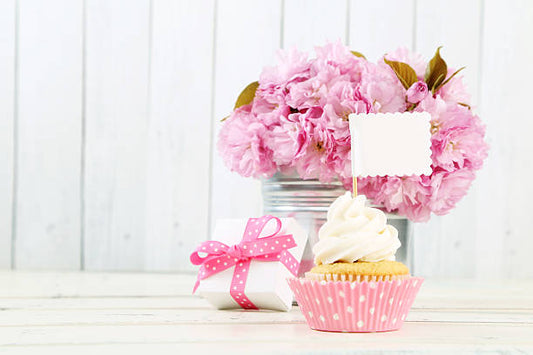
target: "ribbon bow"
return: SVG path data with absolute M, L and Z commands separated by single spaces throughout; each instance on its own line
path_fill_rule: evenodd
M 268 215 L 259 218 L 250 218 L 247 223 L 241 243 L 230 246 L 217 241 L 207 241 L 200 244 L 190 256 L 190 261 L 195 265 L 201 265 L 193 292 L 194 293 L 202 280 L 234 266 L 235 268 L 231 284 L 230 294 L 242 308 L 258 309 L 244 294 L 244 289 L 251 260 L 271 262 L 278 261 L 285 265 L 292 274 L 296 276 L 300 263 L 286 250 L 297 246 L 292 235 L 278 235 L 282 225 L 280 218 Z M 259 237 L 265 227 L 271 220 L 276 222 L 275 232 L 263 237 Z M 200 254 L 204 254 L 203 258 Z

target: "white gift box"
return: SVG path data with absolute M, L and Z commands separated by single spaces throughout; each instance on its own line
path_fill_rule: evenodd
M 293 295 L 286 280 L 289 277 L 293 276 L 284 264 L 278 261 L 259 261 L 252 258 L 249 268 L 244 290 L 244 294 L 257 308 L 284 311 L 290 310 L 293 300 Z M 197 290 L 199 294 L 218 309 L 224 309 L 241 308 L 230 294 L 230 287 L 233 277 L 235 267 L 231 267 L 201 281 Z M 213 239 L 231 246 L 241 242 L 248 220 L 244 219 L 219 219 L 216 224 Z M 281 218 L 282 226 L 278 235 L 284 235 L 291 234 L 297 246 L 286 250 L 300 263 L 308 239 L 307 232 L 292 218 Z M 275 232 L 276 223 L 268 223 L 259 236 L 266 236 Z

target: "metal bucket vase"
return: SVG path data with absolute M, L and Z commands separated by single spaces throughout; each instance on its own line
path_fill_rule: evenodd
M 279 217 L 294 217 L 309 234 L 309 243 L 304 252 L 300 270 L 300 275 L 309 270 L 313 265 L 313 258 L 311 249 L 318 240 L 318 231 L 325 222 L 328 208 L 332 202 L 346 191 L 341 183 L 337 181 L 327 184 L 314 179 L 304 180 L 294 175 L 288 175 L 276 174 L 271 178 L 262 181 L 263 210 L 264 214 L 269 214 Z M 406 264 L 413 274 L 413 244 L 412 239 L 413 229 L 412 223 L 406 218 L 393 213 L 386 213 L 389 223 L 398 229 L 400 241 L 402 245 L 396 254 L 396 260 Z M 370 206 L 382 209 L 382 206 L 372 205 Z

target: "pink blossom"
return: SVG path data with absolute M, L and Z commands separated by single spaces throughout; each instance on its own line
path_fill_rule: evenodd
M 287 92 L 286 85 L 275 84 L 271 83 L 261 83 L 257 89 L 256 94 L 257 101 L 261 101 L 262 106 L 271 110 L 278 105 L 285 103 Z M 255 101 L 253 106 L 256 106 Z
M 432 137 L 432 156 L 433 160 L 439 166 L 448 171 L 452 171 L 458 168 L 480 168 L 483 160 L 486 156 L 486 150 L 482 134 L 473 127 L 456 127 L 448 130 L 442 130 Z
M 295 161 L 295 166 L 298 173 L 303 179 L 317 178 L 321 181 L 326 182 L 330 182 L 336 177 L 336 173 L 334 169 L 335 163 L 334 156 L 335 148 L 335 140 L 329 131 L 324 129 L 320 121 L 318 125 L 308 122 L 303 127 L 308 133 L 310 140 L 305 153 Z
M 260 97 L 265 101 L 271 104 L 281 104 L 285 102 L 285 98 L 291 85 L 297 82 L 304 81 L 310 77 L 309 71 L 310 63 L 307 58 L 307 54 L 302 53 L 294 48 L 287 51 L 279 51 L 277 54 L 278 65 L 271 67 L 265 67 L 261 74 L 259 82 L 260 84 L 257 90 L 256 97 Z
M 277 54 L 278 65 L 270 67 L 265 67 L 260 77 L 260 82 L 264 87 L 273 86 L 271 87 L 281 86 L 293 81 L 310 77 L 308 71 L 309 71 L 310 63 L 307 58 L 307 54 L 300 52 L 295 48 L 293 48 L 287 51 L 280 50 Z
M 358 190 L 389 211 L 395 211 L 415 221 L 427 221 L 433 213 L 441 215 L 449 212 L 466 193 L 478 170 L 487 156 L 488 147 L 485 141 L 485 129 L 481 121 L 469 107 L 469 96 L 459 73 L 431 96 L 423 80 L 427 63 L 419 55 L 402 48 L 385 55 L 388 59 L 408 63 L 416 72 L 419 80 L 406 91 L 392 69 L 382 60 L 372 63 L 353 55 L 348 48 L 338 41 L 315 49 L 316 57 L 312 59 L 295 49 L 278 52 L 278 65 L 263 69 L 253 103 L 235 110 L 224 123 L 219 135 L 218 150 L 228 167 L 244 176 L 269 177 L 276 173 L 296 173 L 303 179 L 318 179 L 324 183 L 338 178 L 347 189 L 352 189 L 350 133 L 347 116 L 352 113 L 383 112 L 403 112 L 416 103 L 415 111 L 431 113 L 431 126 L 432 174 L 428 176 L 382 176 L 358 178 Z M 450 69 L 448 77 L 455 71 Z
M 311 73 L 315 75 L 324 82 L 329 82 L 333 80 L 337 80 L 340 76 L 345 76 L 352 82 L 357 83 L 360 79 L 362 69 L 369 63 L 365 60 L 352 54 L 349 48 L 342 44 L 339 39 L 339 41 L 333 43 L 329 43 L 321 47 L 315 47 L 316 57 L 310 68 Z
M 272 159 L 272 151 L 264 146 L 263 137 L 266 132 L 266 127 L 253 116 L 249 111 L 249 105 L 237 109 L 226 121 L 220 132 L 217 147 L 220 154 L 230 169 L 246 177 L 270 177 L 276 172 L 276 166 Z
M 333 167 L 334 171 L 337 173 L 337 177 L 344 183 L 344 181 L 348 180 L 351 187 L 352 182 L 351 163 L 351 146 L 349 141 L 344 144 L 337 144 L 337 145 L 332 155 Z M 350 187 L 346 190 L 351 190 L 352 188 Z
M 406 93 L 407 101 L 413 104 L 417 104 L 418 103 L 425 98 L 428 94 L 428 88 L 426 83 L 422 81 L 419 81 L 413 84 L 409 88 Z
M 382 62 L 378 65 L 369 63 L 363 68 L 361 75 L 360 91 L 373 106 L 372 112 L 403 112 L 406 108 L 406 104 L 404 98 L 404 90 L 401 84 L 392 70 L 389 66 Z
M 311 79 L 293 84 L 288 91 L 286 98 L 286 104 L 294 108 L 303 109 L 317 106 L 318 107 L 323 107 L 327 100 L 328 88 L 326 84 L 317 78 L 311 78 Z
M 279 125 L 283 117 L 289 117 L 291 108 L 283 104 L 279 105 L 273 105 L 269 103 L 264 100 L 259 96 L 254 100 L 251 112 L 257 119 L 259 121 L 268 128 L 272 126 Z
M 367 113 L 371 111 L 372 105 L 366 98 L 362 96 L 355 84 L 349 81 L 338 81 L 330 87 L 324 108 L 327 121 L 327 126 L 332 132 L 333 136 L 338 143 L 349 143 L 350 135 L 348 120 L 351 113 Z
M 434 164 L 439 166 L 448 171 L 463 167 L 470 168 L 479 169 L 487 155 L 487 146 L 484 140 L 485 131 L 478 117 L 473 115 L 471 111 L 465 107 L 455 104 L 451 103 L 434 107 L 440 107 L 432 113 L 432 157 Z M 438 96 L 435 101 L 439 100 Z
M 466 86 L 463 81 L 463 77 L 459 75 L 456 75 L 449 81 L 438 90 L 438 94 L 447 102 L 468 104 L 469 105 L 471 100 L 471 96 L 466 89 Z M 449 69 L 447 77 L 450 77 L 455 71 L 455 69 Z
M 273 127 L 265 133 L 265 144 L 272 152 L 272 160 L 279 166 L 287 165 L 288 166 L 292 165 L 293 161 L 299 158 L 305 153 L 310 140 L 308 133 L 303 128 L 299 118 L 293 117 L 302 115 L 300 114 L 292 114 L 291 119 L 282 119 L 281 123 Z
M 431 210 L 429 204 L 431 196 L 430 178 L 426 176 L 419 176 L 397 177 L 378 177 L 381 181 L 375 186 L 374 190 L 366 191 L 367 185 L 363 185 L 361 190 L 370 197 L 372 197 L 377 204 L 383 204 L 387 211 L 397 211 L 412 220 L 417 222 L 429 220 Z
M 430 203 L 431 210 L 438 215 L 443 215 L 447 213 L 456 206 L 457 202 L 465 196 L 475 176 L 474 172 L 469 169 L 461 169 L 453 172 L 440 171 L 433 174 L 431 184 L 433 191 Z

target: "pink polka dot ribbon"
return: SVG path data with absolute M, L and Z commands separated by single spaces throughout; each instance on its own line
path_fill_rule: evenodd
M 250 264 L 252 260 L 266 262 L 280 262 L 296 277 L 300 263 L 287 250 L 297 245 L 292 235 L 278 235 L 282 226 L 281 220 L 276 217 L 267 215 L 259 218 L 249 218 L 241 242 L 235 245 L 229 246 L 219 241 L 207 241 L 200 244 L 190 256 L 191 262 L 195 265 L 201 265 L 193 292 L 198 288 L 200 281 L 229 268 L 235 266 L 229 293 L 241 307 L 247 309 L 258 309 L 246 296 L 244 292 Z M 276 223 L 275 233 L 265 236 L 261 236 L 265 226 L 272 221 Z

